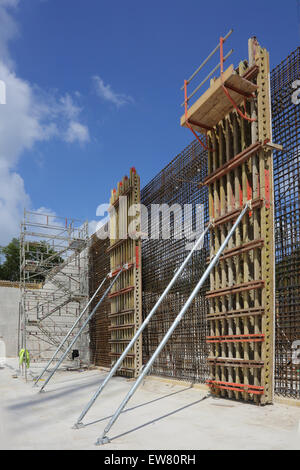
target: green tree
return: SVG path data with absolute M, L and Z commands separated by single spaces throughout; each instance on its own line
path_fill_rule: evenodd
M 49 270 L 54 266 L 63 262 L 63 258 L 60 256 L 44 242 L 30 242 L 26 254 L 26 260 L 39 261 L 42 273 L 34 273 L 32 276 L 32 281 L 40 282 L 44 282 L 45 278 L 45 271 Z M 11 281 L 19 281 L 20 277 L 20 244 L 18 238 L 13 238 L 11 242 L 6 247 L 0 247 L 0 255 L 2 259 L 2 263 L 0 265 L 0 279 Z
M 19 239 L 13 238 L 11 242 L 6 246 L 0 248 L 1 259 L 5 259 L 0 266 L 0 278 L 3 280 L 18 281 L 20 277 L 20 266 L 19 243 Z

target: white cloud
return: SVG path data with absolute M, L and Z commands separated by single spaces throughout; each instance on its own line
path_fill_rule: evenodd
M 0 6 L 9 7 L 15 7 L 19 4 L 19 0 L 0 0 Z
M 11 8 L 16 8 L 20 0 L 0 0 L 0 22 L 1 26 L 0 31 L 0 54 L 1 60 L 13 66 L 13 62 L 10 56 L 8 48 L 8 42 L 13 39 L 18 35 L 19 30 L 17 25 L 13 18 L 7 10 Z
M 89 132 L 88 128 L 80 123 L 75 121 L 71 121 L 65 135 L 65 140 L 68 142 L 72 143 L 76 141 L 80 143 L 84 143 L 89 141 L 90 140 L 89 136 Z
M 9 54 L 9 42 L 18 35 L 18 27 L 9 9 L 17 7 L 19 0 L 0 0 L 0 80 L 4 80 L 6 87 L 6 105 L 0 105 L 0 245 L 8 243 L 13 236 L 19 236 L 19 225 L 24 207 L 31 207 L 30 197 L 25 191 L 23 178 L 15 172 L 15 167 L 24 151 L 32 149 L 36 143 L 53 138 L 59 139 L 70 143 L 78 143 L 82 144 L 89 141 L 89 132 L 87 127 L 79 121 L 82 110 L 76 103 L 70 94 L 59 96 L 57 92 L 47 93 L 16 75 L 14 63 Z
M 4 245 L 10 242 L 11 238 L 14 236 L 18 236 L 20 228 L 20 222 L 24 207 L 29 205 L 30 199 L 24 188 L 24 181 L 17 173 L 9 171 L 8 169 L 2 167 L 0 170 L 0 245 Z
M 43 115 L 45 111 L 38 106 L 32 89 L 29 84 L 15 75 L 15 73 L 10 71 L 7 66 L 0 62 L 0 77 L 6 84 L 6 105 L 0 105 L 0 164 L 5 162 L 8 167 L 13 168 L 21 154 L 26 149 L 30 149 L 36 141 L 47 139 L 54 131 L 53 127 L 50 123 L 43 125 Z
M 132 97 L 124 94 L 120 94 L 113 91 L 110 85 L 110 84 L 105 85 L 103 80 L 102 79 L 102 78 L 96 75 L 97 76 L 92 77 L 94 81 L 96 87 L 96 91 L 99 97 L 103 99 L 112 103 L 118 107 L 131 103 L 135 102 L 134 101 Z

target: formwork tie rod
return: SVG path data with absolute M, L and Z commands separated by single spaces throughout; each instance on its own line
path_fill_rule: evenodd
M 43 385 L 40 390 L 40 392 L 42 392 L 53 376 L 56 371 L 59 367 L 71 349 L 87 325 L 94 315 L 98 308 L 105 298 L 119 277 L 124 270 L 127 269 L 127 265 L 124 265 L 119 271 L 115 278 L 112 281 L 106 290 L 103 295 L 84 322 L 80 329 L 66 350 L 63 354 L 55 367 Z
M 175 283 L 178 278 L 193 255 L 193 254 L 199 247 L 203 241 L 212 224 L 210 223 L 201 235 L 188 255 L 182 264 L 176 272 L 174 276 L 156 303 L 134 336 L 112 368 L 108 375 L 97 390 L 92 398 L 82 412 L 74 426 L 74 428 L 78 428 L 83 426 L 82 420 L 85 416 L 94 403 L 105 387 L 121 365 L 129 352 L 130 351 L 141 334 L 150 321 L 152 317 L 168 293 Z
M 107 278 L 107 275 L 106 275 L 84 308 L 80 314 L 67 334 L 63 339 L 51 358 L 41 373 L 36 380 L 34 384 L 34 386 L 36 386 L 38 382 L 42 377 L 44 374 L 48 369 L 50 365 L 61 349 L 76 327 L 87 310 L 93 300 L 97 294 L 100 290 Z
M 152 365 L 166 344 L 172 334 L 180 322 L 209 275 L 212 270 L 217 263 L 221 255 L 240 222 L 250 207 L 250 202 L 247 202 L 244 208 L 241 212 L 233 226 L 229 232 L 214 258 L 209 265 L 196 286 L 185 304 L 181 310 L 168 331 L 138 378 L 110 420 L 103 433 L 102 437 L 97 440 L 96 445 L 101 445 L 110 442 L 110 440 L 107 434 L 117 419 L 124 408 L 139 386 L 150 369 Z

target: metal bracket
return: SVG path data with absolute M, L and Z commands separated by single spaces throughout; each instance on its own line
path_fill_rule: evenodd
M 84 423 L 80 422 L 76 423 L 75 423 L 72 428 L 73 429 L 81 429 L 81 428 L 85 427 Z
M 267 147 L 269 149 L 279 151 L 284 151 L 283 146 L 279 144 L 274 143 L 269 141 L 269 142 L 264 143 L 264 147 Z
M 103 436 L 103 437 L 98 439 L 95 444 L 95 445 L 99 446 L 100 445 L 104 445 L 111 442 L 111 441 L 108 436 Z

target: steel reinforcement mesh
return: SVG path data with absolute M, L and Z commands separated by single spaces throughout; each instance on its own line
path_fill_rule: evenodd
M 94 316 L 90 322 L 90 347 L 91 363 L 104 367 L 111 367 L 110 348 L 110 333 L 109 329 L 110 325 L 109 315 L 110 311 L 110 302 L 107 296 L 97 310 Z M 102 281 L 105 275 L 109 274 L 110 268 L 110 258 L 107 252 L 110 243 L 108 239 L 100 240 L 95 233 L 92 238 L 91 248 L 89 253 L 90 261 L 90 281 L 89 285 L 90 297 L 92 296 Z M 102 296 L 109 285 L 107 280 L 94 299 L 91 305 L 91 309 L 95 307 L 95 306 Z
M 272 113 L 273 127 L 273 142 L 283 145 L 284 152 L 274 152 L 275 223 L 276 263 L 276 335 L 275 358 L 275 393 L 289 397 L 300 398 L 300 367 L 293 357 L 293 348 L 298 347 L 294 342 L 300 340 L 300 134 L 299 130 L 300 120 L 300 47 L 275 68 L 271 74 Z M 294 355 L 298 353 L 295 349 Z
M 173 225 L 181 219 L 186 227 L 190 224 L 185 233 L 189 236 L 196 226 L 196 214 L 197 206 L 202 214 L 203 227 L 208 221 L 208 199 L 207 188 L 198 185 L 207 176 L 207 156 L 198 142 L 194 141 L 174 159 L 144 187 L 141 193 L 141 203 L 147 207 L 148 213 L 148 238 L 142 241 L 142 254 L 143 318 L 146 317 L 188 254 L 187 247 L 187 241 L 184 237 L 180 240 Z M 205 293 L 208 288 L 209 282 L 203 288 L 170 339 L 153 366 L 151 373 L 155 375 L 169 377 L 194 382 L 205 382 L 209 373 L 207 362 L 208 349 L 205 340 L 207 332 L 206 327 L 207 302 L 205 298 Z M 146 363 L 157 347 L 186 301 L 189 295 L 204 271 L 208 254 L 208 238 L 206 238 L 203 248 L 195 253 L 184 271 L 166 297 L 147 327 L 143 335 L 143 362 Z M 162 239 L 162 230 L 169 226 L 169 217 L 165 213 L 150 226 L 152 208 L 156 205 L 167 204 L 169 208 L 174 204 L 174 212 L 170 217 L 170 238 L 165 234 L 166 239 Z M 152 239 L 154 233 L 160 229 L 160 239 Z M 182 211 L 179 218 L 177 218 L 180 209 Z M 186 204 L 192 205 L 187 209 Z

